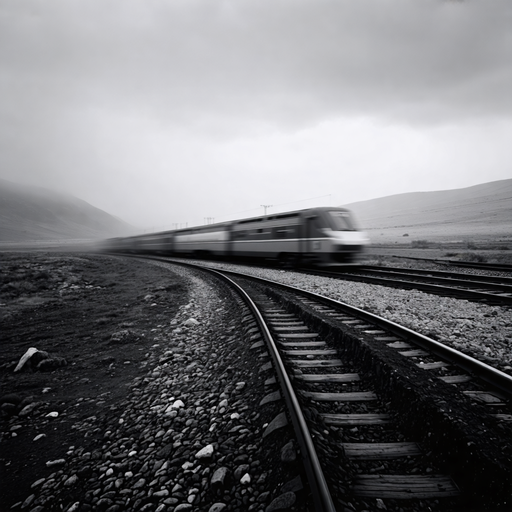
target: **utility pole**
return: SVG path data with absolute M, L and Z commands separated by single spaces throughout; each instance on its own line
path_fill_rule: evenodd
M 274 205 L 259 205 L 264 208 L 264 215 L 268 214 L 267 213 L 267 209 L 272 207 Z

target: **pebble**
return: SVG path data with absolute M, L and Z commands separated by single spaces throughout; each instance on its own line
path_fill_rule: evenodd
M 55 473 L 34 482 L 31 495 L 24 501 L 26 510 L 47 503 L 66 512 L 77 502 L 80 510 L 91 510 L 138 512 L 180 512 L 198 509 L 211 511 L 250 510 L 261 511 L 275 493 L 280 480 L 273 478 L 273 467 L 266 464 L 271 458 L 264 450 L 275 449 L 266 438 L 273 428 L 280 429 L 287 425 L 285 413 L 277 414 L 273 402 L 259 407 L 258 402 L 277 385 L 263 382 L 272 375 L 259 376 L 253 372 L 259 349 L 249 350 L 250 343 L 243 344 L 243 336 L 254 337 L 255 333 L 241 327 L 242 315 L 233 315 L 234 308 L 217 289 L 185 270 L 179 270 L 190 283 L 187 307 L 181 307 L 175 318 L 151 332 L 151 348 L 145 349 L 144 366 L 147 372 L 131 382 L 131 396 L 118 405 L 110 424 L 104 424 L 101 412 L 77 422 L 75 428 L 87 438 L 91 433 L 101 436 L 101 443 L 62 448 L 67 457 L 48 461 L 47 465 Z M 64 501 L 71 488 L 76 502 Z M 252 379 L 261 383 L 258 392 Z M 99 396 L 95 403 L 105 403 Z

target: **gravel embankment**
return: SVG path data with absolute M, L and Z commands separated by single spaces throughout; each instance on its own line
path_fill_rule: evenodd
M 260 402 L 274 385 L 264 384 L 273 372 L 257 370 L 268 361 L 268 356 L 250 348 L 252 334 L 241 318 L 242 309 L 216 286 L 212 286 L 189 271 L 172 266 L 189 284 L 189 301 L 171 321 L 152 329 L 153 345 L 143 361 L 147 374 L 132 381 L 130 396 L 116 407 L 119 416 L 106 422 L 95 416 L 76 423 L 73 427 L 86 438 L 91 435 L 102 435 L 101 443 L 93 450 L 77 445 L 63 448 L 63 458 L 47 462 L 55 471 L 46 478 L 33 477 L 32 494 L 13 508 L 35 512 L 62 510 L 67 512 L 101 510 L 109 512 L 132 511 L 154 512 L 219 511 L 274 511 L 287 504 L 289 510 L 296 510 L 303 486 L 292 431 L 286 423 L 274 431 L 272 420 L 285 409 L 281 402 L 273 402 L 261 407 Z
M 447 297 L 443 297 L 414 290 L 403 290 L 377 285 L 353 282 L 323 277 L 306 275 L 295 272 L 268 268 L 259 268 L 203 261 L 204 265 L 229 269 L 272 280 L 322 295 L 365 310 L 402 325 L 436 340 L 512 375 L 512 317 L 510 309 L 500 306 L 491 306 Z

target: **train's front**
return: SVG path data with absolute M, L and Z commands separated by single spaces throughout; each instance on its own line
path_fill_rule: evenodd
M 364 251 L 366 246 L 370 245 L 370 240 L 367 234 L 358 228 L 356 221 L 352 213 L 348 210 L 341 208 L 329 208 L 324 210 L 323 216 L 328 226 L 323 229 L 324 234 L 329 238 L 331 247 L 330 253 L 328 256 L 328 263 L 341 264 L 355 262 Z

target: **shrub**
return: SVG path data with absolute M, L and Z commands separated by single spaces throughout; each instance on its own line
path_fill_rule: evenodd
M 411 243 L 411 247 L 414 248 L 418 248 L 422 249 L 429 248 L 430 245 L 428 241 L 426 240 L 413 240 Z
M 487 262 L 487 258 L 479 254 L 471 252 L 470 252 L 465 255 L 465 261 L 479 263 L 483 263 Z

